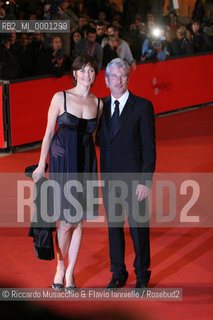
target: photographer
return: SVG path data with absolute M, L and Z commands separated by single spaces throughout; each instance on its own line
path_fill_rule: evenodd
M 136 69 L 136 63 L 134 59 L 130 48 L 128 44 L 125 40 L 121 39 L 119 35 L 119 28 L 115 26 L 111 25 L 110 24 L 107 28 L 106 33 L 107 37 L 102 40 L 102 42 L 101 46 L 104 48 L 108 42 L 108 37 L 112 35 L 115 35 L 117 39 L 117 53 L 118 57 L 126 61 L 132 66 L 134 72 Z
M 9 20 L 13 20 L 17 18 L 17 12 L 18 4 L 17 6 L 16 1 L 12 0 L 7 1 L 5 0 L 2 1 L 0 0 L 0 20 L 3 19 Z
M 67 65 L 67 59 L 62 50 L 62 40 L 60 36 L 56 35 L 53 35 L 51 39 L 50 48 L 46 49 L 44 49 L 39 53 L 35 69 L 34 71 L 36 75 L 41 75 L 43 74 L 48 75 L 52 75 L 58 77 L 62 76 L 64 71 L 66 71 L 68 66 Z
M 109 62 L 114 59 L 118 57 L 116 50 L 117 50 L 118 42 L 117 37 L 114 35 L 112 35 L 108 37 L 108 42 L 103 49 L 103 66 L 106 67 Z
M 165 38 L 163 34 L 163 30 L 161 29 L 155 28 L 148 36 L 143 43 L 142 48 L 142 52 L 141 61 L 151 60 L 154 61 L 164 61 L 166 58 L 167 46 L 166 48 Z
M 46 20 L 49 20 L 59 19 L 60 17 L 59 5 L 64 1 L 62 0 L 51 0 L 49 1 L 45 1 L 44 8 L 44 18 L 46 18 Z M 54 19 L 53 18 L 54 15 Z
M 64 20 L 69 20 L 70 22 L 70 27 L 72 28 L 73 25 L 78 22 L 78 18 L 77 17 L 73 11 L 71 6 L 70 5 L 70 1 L 68 0 L 50 0 L 52 1 L 47 1 L 44 6 L 44 17 L 48 20 L 59 20 L 57 19 Z
M 17 42 L 16 37 L 16 33 L 10 33 L 12 34 L 6 33 L 8 34 L 1 34 L 0 39 L 0 78 L 7 80 L 8 79 L 13 79 L 18 78 L 19 74 L 20 66 L 20 59 L 21 45 Z
M 193 49 L 191 44 L 189 40 L 187 39 L 186 32 L 186 27 L 184 26 L 180 26 L 177 31 L 177 39 L 174 40 L 173 44 L 173 48 L 174 54 L 175 56 L 186 55 L 190 55 L 193 53 Z
M 195 19 L 193 19 L 190 26 L 189 33 L 190 40 L 189 40 L 192 47 L 194 53 L 204 52 L 207 51 L 207 47 L 203 37 L 203 33 L 201 30 L 201 24 L 199 20 Z
M 70 1 L 66 0 L 52 0 L 45 3 L 44 8 L 44 17 L 48 20 L 69 20 L 70 22 L 70 29 L 72 29 L 74 25 L 78 22 L 78 18 L 77 17 L 73 11 L 71 6 L 70 5 Z M 65 54 L 69 56 L 70 50 L 70 36 L 68 33 L 64 33 L 60 35 L 63 41 L 63 49 Z
M 74 53 L 74 57 L 76 57 L 79 55 L 89 55 L 95 57 L 96 61 L 97 61 L 99 70 L 101 69 L 102 65 L 103 54 L 103 50 L 99 43 L 97 42 L 96 41 L 96 29 L 92 28 L 93 27 L 88 27 L 86 31 L 86 38 L 82 38 L 75 44 Z

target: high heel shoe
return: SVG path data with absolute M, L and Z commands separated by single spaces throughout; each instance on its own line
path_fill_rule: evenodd
M 72 293 L 77 291 L 76 285 L 72 286 L 66 286 L 65 289 L 66 293 Z
M 53 281 L 52 286 L 52 287 L 55 291 L 59 292 L 62 291 L 63 287 L 63 284 L 58 283 L 54 283 Z
M 62 291 L 62 290 L 64 286 L 64 281 L 65 275 L 64 273 L 62 284 L 60 283 L 54 283 L 53 281 L 52 286 L 52 287 L 55 291 L 59 292 Z
M 72 293 L 77 291 L 76 286 L 75 280 L 73 276 L 73 285 L 71 286 L 65 286 L 65 291 L 68 293 Z

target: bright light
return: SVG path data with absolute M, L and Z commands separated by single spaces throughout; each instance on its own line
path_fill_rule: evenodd
M 159 28 L 155 28 L 153 31 L 153 35 L 156 37 L 159 37 L 161 33 L 161 30 Z
M 9 5 L 9 1 L 6 1 L 6 5 Z

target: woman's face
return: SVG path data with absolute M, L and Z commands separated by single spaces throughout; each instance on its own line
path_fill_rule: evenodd
M 94 68 L 87 64 L 86 66 L 79 70 L 74 71 L 74 77 L 76 78 L 77 84 L 77 85 L 81 84 L 79 85 L 87 86 L 87 87 L 92 85 L 94 82 L 96 77 Z
M 197 22 L 194 22 L 192 25 L 193 34 L 194 32 L 195 34 L 199 32 L 200 26 Z
M 81 34 L 79 32 L 75 32 L 73 35 L 73 39 L 75 43 L 80 39 L 81 39 Z
M 117 47 L 118 44 L 118 40 L 115 38 L 109 38 L 108 43 L 111 48 L 113 48 Z

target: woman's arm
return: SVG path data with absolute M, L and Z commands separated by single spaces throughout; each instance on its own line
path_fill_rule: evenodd
M 97 144 L 98 145 L 97 141 L 98 141 L 97 135 L 98 133 L 97 131 L 98 129 L 100 118 L 102 114 L 103 110 L 103 101 L 100 99 L 99 111 L 97 125 L 95 130 L 93 134 L 93 138 L 94 144 Z
M 53 97 L 49 108 L 47 125 L 46 129 L 41 148 L 40 159 L 38 165 L 38 167 L 34 171 L 32 175 L 32 177 L 35 183 L 42 177 L 45 176 L 45 165 L 48 154 L 51 141 L 55 130 L 57 118 L 60 112 L 60 106 L 62 102 L 62 93 L 58 91 Z

